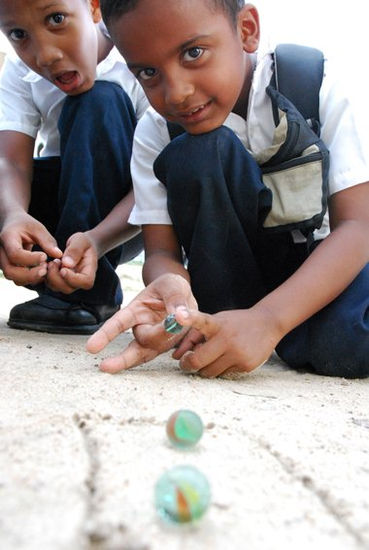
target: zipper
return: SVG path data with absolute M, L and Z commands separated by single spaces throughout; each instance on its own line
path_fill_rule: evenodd
M 283 162 L 276 166 L 268 166 L 264 168 L 262 166 L 262 173 L 265 174 L 282 171 L 293 167 L 307 164 L 311 162 L 314 162 L 318 160 L 322 160 L 323 156 L 319 150 L 318 152 L 312 153 L 304 157 L 303 156 Z

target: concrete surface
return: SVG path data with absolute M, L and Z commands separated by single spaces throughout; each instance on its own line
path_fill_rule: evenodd
M 257 372 L 231 379 L 204 380 L 195 376 L 182 374 L 168 355 L 127 373 L 112 376 L 98 371 L 100 357 L 88 355 L 84 350 L 86 336 L 57 336 L 8 329 L 6 321 L 10 306 L 31 296 L 29 292 L 1 279 L 0 338 L 1 367 L 0 404 L 0 550 L 217 550 L 360 549 L 369 548 L 369 388 L 367 380 L 348 381 L 295 372 L 285 367 L 275 357 Z M 212 503 L 207 515 L 194 528 L 167 527 L 157 518 L 153 503 L 153 485 L 164 470 L 181 463 L 194 464 L 207 475 L 212 487 Z M 189 408 L 200 413 L 206 427 L 203 438 L 194 450 L 185 452 L 172 448 L 165 438 L 165 421 L 178 408 Z M 133 292 L 137 286 L 137 266 L 123 267 L 124 283 Z M 114 354 L 130 340 L 130 334 L 124 334 L 112 344 L 106 354 Z

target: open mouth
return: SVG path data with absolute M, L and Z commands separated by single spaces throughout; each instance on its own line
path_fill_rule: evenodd
M 62 85 L 69 84 L 75 79 L 76 75 L 76 71 L 68 71 L 56 77 L 56 81 L 62 84 Z
M 54 84 L 57 86 L 63 91 L 67 93 L 73 90 L 79 86 L 80 82 L 80 78 L 77 71 L 65 71 L 54 78 Z

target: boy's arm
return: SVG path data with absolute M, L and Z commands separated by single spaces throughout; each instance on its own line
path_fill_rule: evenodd
M 179 282 L 174 279 L 170 285 L 164 276 L 154 280 L 148 287 L 160 308 L 160 315 L 164 311 L 175 312 L 177 321 L 190 330 L 173 355 L 184 369 L 210 378 L 231 371 L 252 371 L 267 360 L 281 339 L 290 331 L 329 303 L 345 289 L 369 260 L 369 214 L 367 206 L 369 202 L 369 182 L 335 193 L 330 200 L 330 211 L 332 232 L 313 252 L 298 270 L 285 282 L 250 309 L 225 311 L 212 315 L 202 313 L 191 307 L 189 300 L 183 300 L 184 292 L 175 286 Z M 101 349 L 119 333 L 142 321 L 148 313 L 148 303 L 143 299 L 140 304 L 135 301 L 109 321 L 90 340 L 90 351 L 96 352 Z M 106 359 L 100 368 L 109 372 L 115 372 L 132 367 L 155 357 L 151 350 L 141 347 L 135 339 L 119 357 Z M 162 256 L 157 250 L 157 259 Z M 163 331 L 158 337 L 163 338 Z
M 192 311 L 185 318 L 180 311 L 176 319 L 185 326 L 192 326 L 203 334 L 203 343 L 194 350 L 188 352 L 184 342 L 174 354 L 174 358 L 181 359 L 181 366 L 184 370 L 195 371 L 206 377 L 218 376 L 228 371 L 251 371 L 267 360 L 280 340 L 294 328 L 335 299 L 353 280 L 369 260 L 369 208 L 369 181 L 331 195 L 329 203 L 332 232 L 313 252 L 297 271 L 280 286 L 248 310 L 225 311 L 211 316 Z
M 143 279 L 146 286 L 160 276 L 167 273 L 174 273 L 180 275 L 189 281 L 189 276 L 188 272 L 183 265 L 182 254 L 172 225 L 144 225 L 142 229 L 143 233 L 145 252 L 145 262 L 143 268 Z
M 61 252 L 57 247 L 57 243 L 43 225 L 27 213 L 30 201 L 33 164 L 33 157 L 34 139 L 20 132 L 8 131 L 0 131 L 0 222 L 1 226 L 0 241 L 0 259 L 1 267 L 6 277 L 21 285 L 38 283 L 45 276 L 47 255 L 55 258 L 61 256 Z M 32 247 L 37 243 L 44 252 L 31 252 Z
M 115 247 L 131 239 L 141 231 L 139 227 L 128 223 L 128 219 L 134 205 L 134 196 L 132 188 L 131 190 L 96 227 L 87 232 L 88 236 L 93 240 L 96 248 L 98 257 L 100 258 Z
M 96 227 L 83 233 L 75 233 L 68 240 L 62 259 L 56 261 L 49 265 L 48 276 L 48 287 L 68 294 L 79 288 L 87 290 L 93 286 L 97 268 L 97 260 L 117 246 L 129 240 L 140 232 L 140 228 L 128 223 L 128 219 L 134 204 L 133 190 L 131 190 Z
M 263 308 L 272 313 L 274 321 L 279 328 L 281 337 L 329 303 L 341 293 L 353 280 L 369 260 L 369 242 L 368 238 L 369 230 L 369 181 L 333 194 L 329 200 L 329 208 L 331 228 L 332 232 L 313 252 L 296 272 L 281 286 L 258 303 L 256 307 Z

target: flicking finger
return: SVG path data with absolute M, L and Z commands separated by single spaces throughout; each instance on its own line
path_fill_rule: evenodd
M 191 309 L 187 309 L 183 307 L 178 307 L 175 312 L 175 316 L 178 323 L 186 327 L 190 326 L 194 329 L 196 329 L 204 336 L 206 340 L 214 336 L 218 332 L 220 328 L 219 324 L 214 316 L 209 314 L 204 313 L 197 310 Z
M 188 333 L 179 344 L 175 350 L 172 355 L 173 358 L 178 360 L 187 352 L 194 349 L 196 345 L 204 342 L 204 336 L 200 332 L 195 329 L 190 329 Z
M 194 349 L 185 353 L 180 360 L 180 368 L 185 371 L 193 372 L 197 372 L 209 366 L 219 359 L 224 354 L 224 346 L 223 342 L 215 337 L 208 341 L 196 345 Z
M 114 314 L 111 318 L 106 321 L 101 328 L 94 333 L 88 340 L 86 346 L 87 351 L 91 353 L 96 353 L 100 351 L 104 348 L 121 333 L 124 332 L 135 324 L 135 317 L 129 306 Z
M 134 339 L 127 347 L 121 355 L 106 359 L 101 363 L 100 368 L 101 371 L 113 374 L 125 370 L 138 366 L 151 360 L 157 356 L 157 351 L 140 346 Z

